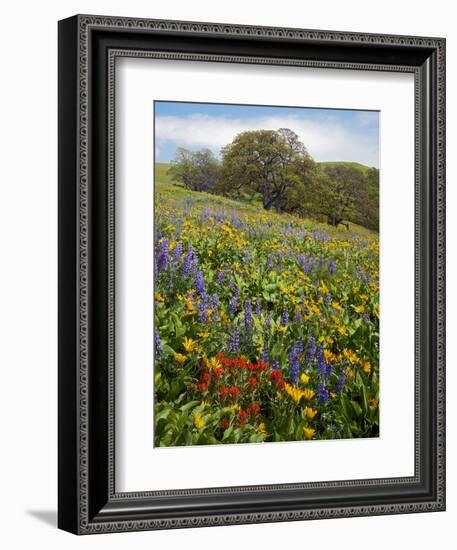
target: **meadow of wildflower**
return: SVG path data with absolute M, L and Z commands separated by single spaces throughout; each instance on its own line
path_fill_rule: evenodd
M 168 181 L 161 166 L 156 168 L 155 195 L 155 324 L 154 445 L 159 446 L 222 444 L 374 437 L 379 435 L 379 244 L 377 233 L 353 224 L 348 228 L 330 226 L 287 214 L 264 210 L 256 203 L 239 202 L 225 197 L 187 190 Z

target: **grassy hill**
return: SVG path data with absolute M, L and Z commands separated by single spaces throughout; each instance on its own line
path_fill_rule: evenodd
M 167 172 L 171 164 L 167 163 L 163 163 L 157 162 L 156 161 L 154 169 L 155 177 L 156 182 L 167 183 L 172 183 L 172 179 Z
M 254 216 L 264 221 L 267 215 L 273 222 L 301 226 L 324 233 L 338 240 L 345 240 L 354 236 L 378 240 L 378 236 L 376 232 L 362 226 L 349 222 L 349 231 L 342 226 L 336 228 L 329 226 L 325 223 L 320 223 L 315 220 L 300 218 L 288 213 L 276 213 L 272 211 L 266 212 L 259 201 L 241 201 L 227 197 L 184 189 L 181 185 L 174 185 L 166 173 L 167 165 L 162 163 L 156 171 L 155 189 L 156 193 L 156 209 L 159 205 L 183 203 L 190 200 L 192 204 L 200 208 L 209 207 L 226 212 L 235 212 L 240 216 Z
M 171 163 L 163 163 L 155 162 L 155 179 L 156 191 L 161 191 L 163 192 L 167 190 L 173 194 L 190 196 L 197 200 L 204 198 L 205 202 L 209 200 L 212 204 L 229 205 L 233 207 L 237 210 L 263 211 L 258 196 L 242 202 L 237 201 L 215 195 L 211 195 L 185 190 L 179 186 L 174 186 L 172 177 L 167 173 Z M 359 170 L 366 174 L 370 167 L 355 162 L 333 161 L 317 163 L 322 167 L 329 166 L 345 165 L 350 166 Z M 371 235 L 376 233 L 351 221 L 349 223 L 350 229 L 360 235 Z M 370 184 L 370 195 L 377 197 L 379 192 L 378 187 L 375 188 Z M 284 213 L 280 216 L 287 216 Z
M 363 164 L 357 162 L 341 161 L 322 161 L 324 162 L 320 162 L 316 163 L 318 164 L 323 168 L 327 167 L 346 166 L 354 168 L 361 171 L 364 175 L 366 175 L 370 168 L 370 167 Z

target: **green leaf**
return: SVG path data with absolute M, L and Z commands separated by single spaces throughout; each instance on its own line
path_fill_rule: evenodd
M 361 416 L 362 412 L 362 410 L 359 404 L 355 401 L 351 401 L 351 404 L 357 417 Z

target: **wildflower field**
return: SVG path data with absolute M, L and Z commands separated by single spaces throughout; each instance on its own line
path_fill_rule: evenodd
M 240 202 L 221 196 L 187 190 L 169 182 L 158 165 L 156 169 L 155 199 L 155 327 L 154 442 L 156 446 L 167 446 L 374 437 L 379 436 L 379 242 L 377 233 L 356 225 L 333 227 L 287 214 L 264 210 L 256 203 Z

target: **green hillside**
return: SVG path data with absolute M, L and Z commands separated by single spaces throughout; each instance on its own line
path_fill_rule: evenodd
M 374 204 L 377 211 L 379 200 L 379 186 L 378 179 L 370 177 L 371 168 L 360 163 L 343 161 L 326 161 L 317 163 L 322 169 L 340 166 L 349 167 L 360 171 L 368 179 L 368 190 L 370 203 Z M 168 173 L 171 163 L 165 163 L 155 162 L 155 182 L 156 186 L 164 187 L 169 187 L 173 182 L 173 177 Z M 250 206 L 257 208 L 261 206 L 261 202 L 258 196 L 246 196 L 242 203 L 247 207 Z M 358 219 L 349 216 L 345 222 L 351 222 L 351 227 L 361 227 Z
M 341 161 L 322 161 L 324 162 L 320 162 L 316 163 L 318 164 L 323 168 L 328 167 L 345 166 L 354 168 L 359 170 L 365 175 L 367 174 L 370 169 L 370 167 L 363 164 L 357 162 Z
M 167 163 L 163 163 L 157 162 L 155 164 L 154 174 L 155 172 L 155 178 L 156 182 L 165 183 L 172 183 L 172 179 L 171 178 L 168 174 L 168 170 L 171 164 Z

